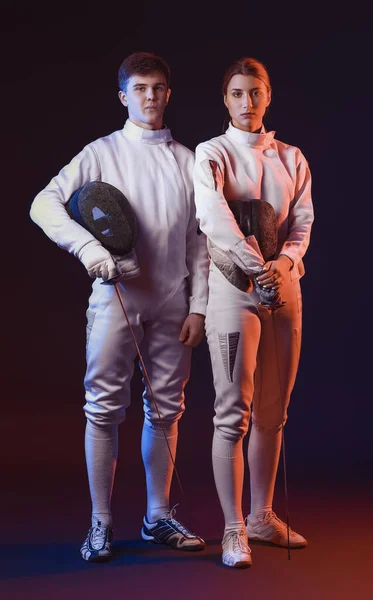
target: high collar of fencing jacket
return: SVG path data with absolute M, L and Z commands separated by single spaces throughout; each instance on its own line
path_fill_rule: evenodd
M 272 142 L 275 134 L 275 131 L 266 132 L 266 131 L 263 125 L 261 133 L 257 133 L 249 132 L 239 129 L 235 127 L 230 123 L 228 128 L 226 131 L 226 135 L 231 139 L 236 142 L 246 145 L 253 148 L 262 149 L 268 148 Z
M 166 127 L 159 130 L 151 130 L 143 128 L 137 125 L 128 119 L 126 120 L 123 130 L 125 136 L 130 139 L 140 141 L 147 144 L 157 144 L 169 142 L 173 140 L 170 130 Z

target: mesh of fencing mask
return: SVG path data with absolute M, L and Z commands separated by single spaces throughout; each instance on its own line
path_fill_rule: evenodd
M 86 229 L 113 255 L 122 256 L 126 255 L 134 248 L 137 237 L 137 226 L 136 217 L 128 200 L 120 190 L 110 184 L 98 181 L 88 183 L 76 190 L 67 203 L 66 209 L 70 217 L 76 221 Z
M 276 215 L 272 205 L 265 201 L 260 199 L 254 199 L 250 200 L 239 200 L 229 201 L 228 205 L 232 212 L 244 236 L 254 235 L 257 241 L 262 254 L 265 261 L 273 259 L 276 254 L 278 237 L 277 222 Z M 226 253 L 209 242 L 209 252 L 214 263 L 224 275 L 234 286 L 243 291 L 251 291 L 253 284 L 249 277 L 245 274 L 239 266 L 234 263 Z
M 273 259 L 276 254 L 278 235 L 276 214 L 271 204 L 261 199 L 243 200 L 227 202 L 244 236 L 254 235 L 257 241 L 262 254 L 265 261 Z

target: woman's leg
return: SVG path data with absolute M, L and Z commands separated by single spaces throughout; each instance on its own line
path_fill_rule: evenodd
M 260 309 L 262 328 L 255 379 L 255 389 L 253 401 L 252 425 L 248 448 L 248 458 L 250 474 L 251 500 L 251 511 L 248 521 L 249 537 L 254 538 L 255 523 L 260 530 L 260 524 L 268 521 L 265 531 L 269 531 L 269 520 L 276 531 L 271 533 L 280 545 L 287 545 L 287 533 L 285 524 L 276 518 L 272 519 L 272 509 L 275 484 L 279 461 L 283 431 L 287 416 L 287 410 L 294 385 L 299 361 L 301 334 L 301 308 L 300 287 L 298 281 L 289 281 L 284 287 L 282 294 L 285 306 L 273 312 Z M 295 533 L 290 540 L 295 546 L 304 545 L 305 539 Z

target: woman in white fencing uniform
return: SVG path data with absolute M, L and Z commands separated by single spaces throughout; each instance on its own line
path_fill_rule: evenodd
M 212 364 L 216 392 L 212 457 L 215 481 L 225 520 L 225 529 L 222 543 L 224 564 L 233 567 L 245 567 L 251 565 L 251 553 L 247 539 L 263 540 L 281 546 L 288 546 L 288 526 L 271 510 L 281 447 L 282 430 L 287 418 L 287 410 L 299 363 L 302 321 L 302 299 L 299 279 L 304 273 L 302 258 L 307 250 L 314 216 L 311 195 L 311 177 L 307 160 L 298 148 L 276 140 L 274 131 L 267 132 L 263 124 L 263 118 L 271 101 L 271 86 L 268 73 L 264 65 L 256 59 L 244 57 L 233 63 L 226 71 L 223 82 L 224 102 L 229 112 L 230 122 L 225 133 L 197 146 L 194 173 L 195 199 L 200 229 L 207 235 L 210 254 L 209 297 L 206 319 L 206 329 Z M 276 249 L 271 260 L 266 261 L 256 235 L 244 235 L 230 207 L 230 202 L 246 201 L 259 198 L 274 207 L 276 225 Z M 242 501 L 244 470 L 243 438 L 248 431 L 250 416 L 252 420 L 248 448 L 248 462 L 250 475 L 251 511 L 245 522 L 242 510 Z M 289 547 L 304 547 L 307 543 L 304 537 L 289 528 Z M 271 307 L 264 306 L 272 293 L 275 304 Z

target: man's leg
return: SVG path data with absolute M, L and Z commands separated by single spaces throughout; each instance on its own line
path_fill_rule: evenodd
M 162 424 L 144 374 L 143 379 L 145 390 L 143 395 L 145 416 L 142 437 L 142 455 L 145 469 L 147 490 L 147 509 L 141 536 L 150 542 L 165 543 L 182 550 L 199 550 L 204 548 L 203 541 L 174 519 L 174 511 L 170 511 L 170 490 L 176 453 L 178 434 L 178 422 L 184 411 L 184 389 L 190 375 L 191 348 L 185 346 L 178 340 L 182 325 L 188 313 L 186 293 L 184 285 L 162 308 L 155 317 L 144 324 L 143 357 L 152 390 L 162 419 Z
M 96 281 L 87 313 L 87 367 L 85 379 L 86 401 L 84 408 L 87 418 L 85 441 L 86 462 L 92 505 L 92 526 L 81 550 L 83 558 L 90 561 L 108 559 L 111 555 L 112 523 L 111 501 L 118 451 L 118 424 L 124 420 L 126 409 L 130 402 L 130 383 L 133 372 L 136 349 L 114 287 L 102 286 Z M 139 317 L 126 293 L 125 301 L 128 305 L 126 310 L 139 344 L 143 334 Z
M 112 526 L 111 499 L 117 460 L 118 452 L 118 425 L 98 425 L 87 420 L 85 436 L 85 451 L 90 493 L 92 505 L 92 522 L 100 522 L 103 527 Z
M 146 513 L 147 521 L 153 523 L 170 512 L 169 501 L 171 483 L 174 469 L 171 454 L 175 462 L 178 436 L 178 422 L 168 423 L 164 425 L 164 430 L 157 426 L 153 426 L 145 420 L 143 426 L 141 448 L 146 477 L 147 499 L 147 508 Z M 165 437 L 165 433 L 167 438 L 167 443 Z

